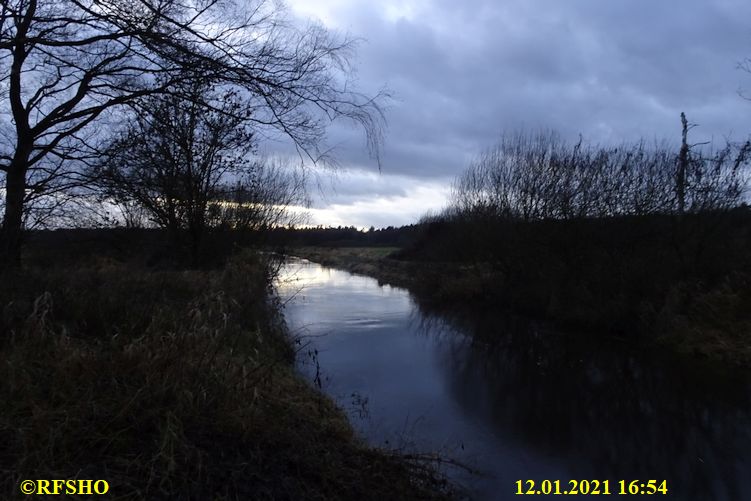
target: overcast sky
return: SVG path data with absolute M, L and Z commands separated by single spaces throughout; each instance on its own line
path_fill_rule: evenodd
M 569 139 L 581 135 L 595 143 L 615 143 L 641 138 L 679 140 L 681 110 L 699 127 L 691 131 L 696 142 L 709 137 L 743 139 L 751 132 L 751 103 L 738 95 L 745 88 L 751 96 L 751 74 L 738 70 L 738 64 L 751 55 L 751 3 L 747 0 L 685 0 L 681 2 L 642 0 L 394 0 L 294 0 L 287 2 L 296 15 L 318 19 L 330 29 L 364 39 L 356 55 L 359 89 L 373 93 L 386 86 L 394 96 L 387 111 L 388 122 L 380 174 L 376 162 L 368 157 L 362 134 L 343 124 L 331 128 L 329 142 L 335 145 L 342 168 L 333 183 L 323 182 L 323 191 L 314 192 L 313 222 L 328 225 L 380 226 L 409 224 L 429 210 L 441 210 L 451 182 L 482 149 L 491 146 L 504 130 L 553 128 Z

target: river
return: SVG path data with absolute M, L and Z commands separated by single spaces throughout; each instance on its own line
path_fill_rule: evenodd
M 538 491 L 544 480 L 559 480 L 561 491 L 570 489 L 574 480 L 608 480 L 611 494 L 618 494 L 620 480 L 665 483 L 667 495 L 658 492 L 650 498 L 697 500 L 751 500 L 751 381 L 747 373 L 704 366 L 696 362 L 633 349 L 625 343 L 582 336 L 563 335 L 538 325 L 507 318 L 497 313 L 458 315 L 428 311 L 407 290 L 380 284 L 374 280 L 291 257 L 283 267 L 278 285 L 288 327 L 301 341 L 297 364 L 303 375 L 337 401 L 361 435 L 372 445 L 414 452 L 436 452 L 466 464 L 476 472 L 451 467 L 446 470 L 452 480 L 461 485 L 469 498 L 480 500 L 516 499 L 517 482 L 533 480 Z M 495 341 L 490 345 L 474 341 L 491 335 Z M 534 495 L 531 499 L 558 498 L 562 496 Z

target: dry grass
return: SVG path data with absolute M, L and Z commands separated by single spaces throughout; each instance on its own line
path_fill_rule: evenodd
M 103 259 L 92 259 L 73 268 L 28 269 L 3 277 L 1 331 L 0 402 L 0 498 L 21 498 L 18 485 L 22 479 L 106 479 L 113 499 L 434 499 L 446 497 L 433 471 L 388 454 L 366 448 L 355 438 L 343 414 L 298 378 L 291 367 L 292 349 L 268 293 L 268 267 L 248 255 L 217 271 L 152 271 Z
M 291 251 L 293 254 L 298 253 L 303 256 L 310 256 L 312 260 L 329 260 L 339 262 L 375 262 L 385 258 L 399 250 L 397 247 L 298 247 Z
M 716 288 L 706 291 L 684 285 L 673 289 L 657 317 L 657 326 L 664 334 L 659 340 L 664 343 L 673 346 L 679 351 L 721 361 L 727 364 L 751 366 L 751 297 L 748 293 L 751 284 L 748 278 L 742 275 L 735 275 L 728 278 Z

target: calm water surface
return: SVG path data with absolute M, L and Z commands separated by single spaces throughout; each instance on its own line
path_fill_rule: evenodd
M 578 337 L 574 340 L 538 327 L 494 316 L 463 318 L 426 310 L 408 291 L 301 260 L 290 259 L 283 269 L 277 290 L 286 302 L 285 317 L 292 332 L 303 337 L 297 365 L 312 382 L 316 382 L 348 412 L 355 427 L 371 444 L 414 451 L 437 451 L 473 467 L 480 475 L 450 469 L 451 477 L 466 487 L 469 498 L 481 500 L 521 499 L 514 495 L 517 480 L 560 480 L 565 489 L 569 479 L 610 479 L 611 491 L 617 491 L 617 480 L 667 480 L 668 495 L 649 496 L 656 499 L 712 500 L 751 500 L 751 381 L 745 374 L 706 368 L 636 351 L 612 341 L 606 344 Z M 473 340 L 490 334 L 496 341 L 492 348 Z

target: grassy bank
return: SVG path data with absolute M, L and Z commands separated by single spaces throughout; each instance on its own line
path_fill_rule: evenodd
M 443 499 L 442 482 L 422 463 L 414 463 L 393 453 L 366 448 L 354 435 L 343 413 L 297 376 L 292 367 L 293 345 L 286 335 L 277 307 L 269 296 L 270 268 L 251 253 L 236 257 L 224 266 L 210 270 L 152 269 L 137 261 L 92 255 L 55 263 L 51 251 L 48 260 L 27 263 L 25 269 L 2 276 L 0 331 L 0 402 L 0 498 L 23 498 L 18 487 L 23 479 L 104 479 L 110 483 L 110 496 L 119 499 Z
M 657 283 L 665 277 L 654 273 L 649 281 L 650 268 L 638 270 L 639 263 L 625 263 L 634 268 L 630 275 L 624 272 L 632 290 L 606 290 L 618 268 L 595 270 L 576 277 L 559 262 L 535 261 L 534 256 L 518 258 L 518 268 L 503 269 L 490 260 L 477 261 L 465 260 L 455 261 L 425 260 L 402 250 L 387 253 L 382 249 L 297 247 L 291 253 L 319 263 L 376 278 L 381 282 L 409 288 L 423 304 L 444 309 L 477 309 L 485 311 L 503 311 L 549 322 L 564 330 L 593 332 L 640 344 L 664 347 L 687 355 L 735 365 L 751 366 L 751 298 L 748 275 L 738 272 L 711 283 L 675 280 L 671 283 Z M 603 260 L 593 259 L 586 266 L 601 267 Z M 656 289 L 650 297 L 639 286 Z M 457 241 L 456 245 L 466 247 L 468 239 Z M 592 290 L 601 285 L 603 289 L 597 296 Z

